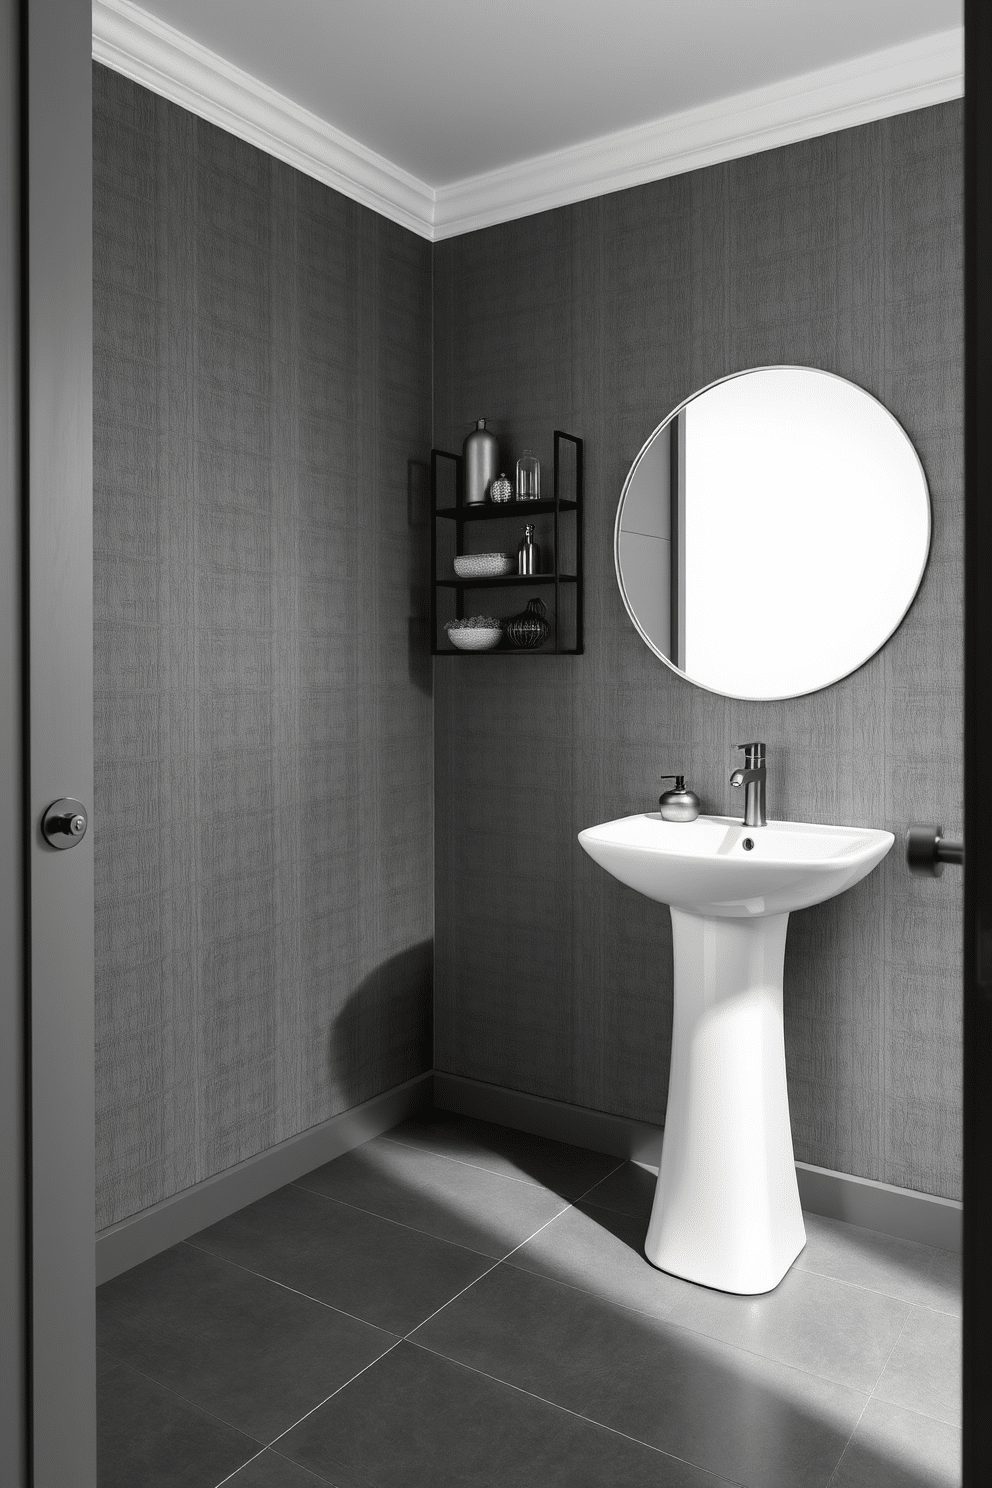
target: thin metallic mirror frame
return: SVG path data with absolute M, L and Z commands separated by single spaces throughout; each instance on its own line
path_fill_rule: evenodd
M 858 671 L 887 645 L 905 620 L 918 594 L 930 560 L 933 531 L 932 500 L 926 473 L 915 446 L 904 427 L 891 411 L 876 397 L 851 379 L 825 369 L 799 364 L 769 364 L 758 367 L 744 368 L 714 380 L 685 398 L 648 436 L 631 466 L 623 485 L 614 526 L 614 562 L 618 586 L 627 613 L 635 629 L 651 652 L 675 675 L 692 685 L 717 695 L 755 703 L 784 701 L 822 691 Z M 629 488 L 643 459 L 656 438 L 666 428 L 692 403 L 715 387 L 742 377 L 768 371 L 801 371 L 832 378 L 856 388 L 877 405 L 896 426 L 907 442 L 918 466 L 926 499 L 926 541 L 923 561 L 904 609 L 895 624 L 873 649 L 853 667 L 802 691 L 757 697 L 723 692 L 695 679 L 672 662 L 648 636 L 638 619 L 624 583 L 620 557 L 621 522 Z

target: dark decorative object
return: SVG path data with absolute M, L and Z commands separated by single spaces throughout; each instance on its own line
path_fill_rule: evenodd
M 518 549 L 517 570 L 520 575 L 531 576 L 539 573 L 540 561 L 540 554 L 538 545 L 534 542 L 534 524 L 528 524 Z
M 519 648 L 533 648 L 542 644 L 548 637 L 551 627 L 546 618 L 547 612 L 546 604 L 539 598 L 534 598 L 529 601 L 525 610 L 504 623 L 504 629 L 507 640 L 513 646 Z

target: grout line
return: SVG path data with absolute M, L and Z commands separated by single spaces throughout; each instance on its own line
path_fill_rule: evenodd
M 290 1185 L 327 1201 L 366 1215 L 434 1240 L 439 1243 L 463 1250 L 486 1259 L 494 1259 L 490 1253 L 477 1250 L 471 1246 L 439 1236 L 430 1231 L 422 1229 L 417 1226 L 391 1218 L 378 1212 L 339 1198 L 334 1198 L 318 1190 L 308 1188 L 298 1180 Z M 562 1200 L 567 1208 L 571 1201 Z
M 888 1365 L 906 1330 L 911 1314 L 907 1313 L 899 1332 L 892 1346 L 887 1355 L 883 1364 L 869 1393 L 869 1398 L 874 1398 L 875 1392 Z
M 825 1488 L 830 1488 L 834 1484 L 847 1451 L 851 1444 L 863 1418 L 871 1399 L 869 1395 L 847 1440 L 842 1449 Z
M 709 1475 L 724 1488 L 741 1488 L 740 1480 L 728 1480 L 712 1469 L 677 1455 L 584 1414 L 486 1371 L 449 1356 L 427 1345 L 410 1341 L 411 1345 L 477 1375 L 500 1385 L 599 1429 L 643 1447 L 671 1460 L 677 1461 Z
M 407 1334 L 403 1336 L 403 1342 L 411 1339 L 413 1333 L 424 1326 L 441 1312 L 483 1279 L 508 1260 L 510 1256 L 514 1254 L 561 1216 L 567 1210 L 562 1210 L 538 1228 L 504 1257 L 496 1261 L 485 1271 L 457 1293 L 451 1297 L 431 1314 L 420 1322 Z
M 606 1297 L 574 1282 L 567 1281 L 522 1267 L 513 1267 L 540 1282 L 562 1287 L 590 1297 L 599 1302 L 623 1312 L 628 1312 L 669 1328 L 676 1329 L 683 1334 L 707 1340 L 736 1353 L 760 1360 L 799 1375 L 850 1390 L 870 1399 L 874 1389 L 861 1389 L 825 1375 L 820 1375 L 809 1369 L 774 1357 L 739 1343 L 733 1343 L 717 1334 L 711 1333 L 685 1322 L 680 1322 L 671 1317 L 647 1312 L 642 1309 Z M 685 1282 L 686 1286 L 697 1286 L 701 1284 Z M 893 1351 L 899 1340 L 893 1344 Z M 510 1261 L 509 1255 L 505 1260 Z M 908 1321 L 908 1316 L 903 1325 Z
M 276 1443 L 280 1441 L 343 1390 L 348 1387 L 377 1364 L 398 1346 L 402 1339 L 398 1339 L 387 1350 L 333 1390 L 329 1395 L 295 1421 L 275 1438 L 267 1444 L 266 1450 L 274 1449 Z
M 260 1451 L 248 1459 L 231 1473 L 217 1483 L 213 1488 L 223 1488 L 223 1485 L 228 1483 L 239 1473 L 249 1465 L 263 1456 L 267 1448 L 263 1446 Z
M 599 1186 L 613 1176 L 617 1172 L 617 1168 L 611 1168 L 610 1172 L 601 1178 L 583 1193 L 580 1193 L 579 1198 L 573 1200 L 573 1204 L 592 1204 L 592 1208 L 603 1208 L 609 1214 L 625 1214 L 630 1219 L 640 1219 L 640 1214 L 632 1214 L 627 1210 L 615 1210 L 607 1204 L 596 1204 L 596 1200 L 589 1197 L 590 1193 L 595 1193 Z M 628 1159 L 622 1159 L 619 1167 L 623 1167 Z
M 612 1169 L 589 1188 L 571 1202 L 575 1203 L 589 1201 L 589 1195 L 605 1182 L 631 1159 L 619 1159 L 616 1167 Z M 599 1204 L 594 1207 L 610 1209 L 609 1205 Z M 623 1213 L 627 1211 L 615 1210 L 609 1211 Z
M 812 1275 L 851 1289 L 870 1293 L 918 1310 L 931 1312 L 954 1319 L 960 1319 L 960 1314 L 924 1303 L 915 1302 L 879 1288 L 837 1277 L 828 1272 L 818 1270 L 809 1265 L 791 1268 L 804 1275 Z
M 96 1352 L 105 1354 L 130 1372 L 147 1381 L 157 1389 L 189 1406 L 192 1411 L 243 1437 L 259 1446 L 259 1452 L 255 1453 L 234 1471 L 238 1471 L 267 1449 L 265 1444 L 259 1444 L 256 1438 L 240 1427 L 235 1426 L 229 1421 L 173 1387 L 164 1383 L 159 1379 L 139 1368 L 101 1343 Z
M 346 1388 L 376 1364 L 397 1346 L 403 1340 L 398 1339 L 383 1354 L 362 1368 L 289 1426 L 275 1438 L 264 1446 L 261 1452 L 256 1454 L 214 1487 L 221 1488 L 223 1484 L 228 1482 L 249 1463 L 254 1461 L 266 1451 L 274 1449 L 275 1443 L 281 1440 L 315 1412 L 320 1409 L 342 1390 Z M 280 1453 L 276 1453 L 285 1460 L 293 1463 L 293 1460 Z
M 310 1195 L 318 1198 L 326 1203 L 348 1208 L 354 1212 L 364 1213 L 380 1221 L 417 1234 L 424 1235 L 444 1245 L 463 1250 L 471 1254 L 479 1255 L 487 1259 L 493 1259 L 486 1252 L 476 1251 L 470 1246 L 455 1241 L 447 1240 L 399 1220 L 395 1220 L 371 1210 L 364 1209 L 359 1206 L 340 1199 L 334 1198 L 319 1190 L 307 1188 L 297 1180 L 282 1186 L 298 1188 Z M 236 1211 L 227 1218 L 235 1218 L 240 1211 Z M 188 1239 L 177 1243 L 191 1244 L 192 1240 Z M 568 1200 L 562 1200 L 566 1205 L 570 1205 L 572 1201 Z M 206 1246 L 195 1248 L 205 1250 Z M 215 1252 L 206 1252 L 211 1254 Z
M 438 1152 L 413 1143 L 404 1142 L 388 1133 L 382 1133 L 380 1139 L 400 1146 L 407 1150 L 418 1152 L 479 1171 L 484 1172 L 491 1176 L 537 1188 L 551 1192 L 547 1184 L 535 1179 L 521 1178 L 463 1158 L 456 1158 L 447 1153 Z M 619 1160 L 619 1165 L 622 1166 L 624 1160 Z M 569 1199 L 565 1201 L 571 1203 L 575 1200 Z M 606 1173 L 603 1178 L 611 1175 Z M 597 1182 L 604 1181 L 600 1178 Z
M 271 1277 L 250 1267 L 195 1245 L 189 1240 L 179 1242 L 245 1273 L 254 1276 L 328 1310 L 370 1327 L 395 1339 L 400 1337 L 393 1332 L 332 1304 Z

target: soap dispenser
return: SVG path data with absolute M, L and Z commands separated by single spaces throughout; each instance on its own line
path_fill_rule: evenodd
M 700 801 L 695 793 L 685 788 L 685 777 L 681 775 L 660 777 L 663 779 L 673 779 L 675 783 L 674 788 L 663 793 L 659 799 L 660 814 L 664 820 L 675 822 L 690 822 L 698 817 L 700 810 Z

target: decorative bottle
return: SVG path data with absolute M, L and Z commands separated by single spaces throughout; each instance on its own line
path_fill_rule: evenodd
M 533 598 L 528 603 L 524 611 L 505 622 L 504 627 L 506 638 L 512 646 L 519 648 L 533 648 L 539 646 L 547 639 L 551 628 L 547 618 L 547 609 L 541 598 Z
M 486 419 L 481 417 L 464 442 L 463 448 L 464 466 L 464 500 L 466 505 L 485 504 L 491 482 L 496 478 L 499 467 L 499 449 L 497 440 L 486 427 Z
M 535 453 L 526 449 L 516 463 L 516 499 L 519 501 L 540 500 L 540 461 Z
M 533 538 L 535 528 L 533 524 L 528 524 L 525 529 L 525 533 L 520 543 L 518 551 L 518 575 L 533 575 L 539 572 L 539 549 Z

